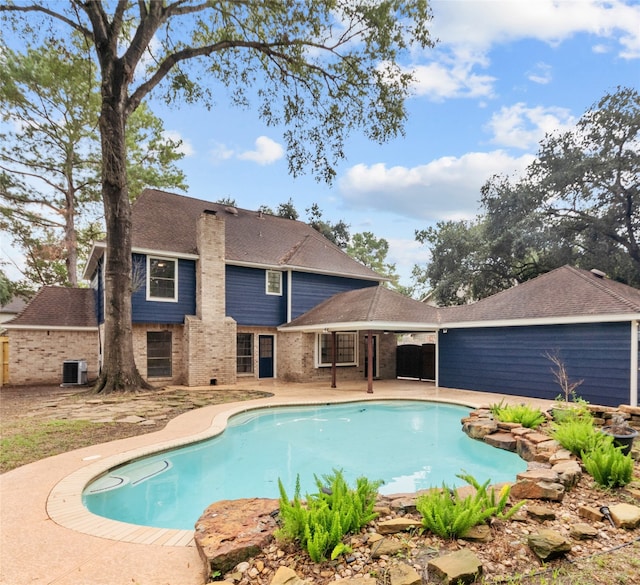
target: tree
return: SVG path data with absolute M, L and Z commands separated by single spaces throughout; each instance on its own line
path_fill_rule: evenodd
M 640 234 L 640 94 L 635 89 L 619 88 L 615 93 L 606 95 L 587 111 L 571 131 L 549 135 L 541 142 L 537 158 L 518 179 L 493 175 L 481 189 L 481 214 L 472 222 L 445 222 L 416 234 L 417 240 L 431 247 L 432 261 L 426 268 L 415 267 L 413 276 L 419 284 L 432 286 L 438 301 L 443 304 L 455 304 L 483 298 L 568 263 L 585 269 L 600 268 L 612 278 L 640 287 L 640 260 L 638 242 Z
M 277 209 L 276 216 L 283 217 L 289 219 L 296 220 L 300 217 L 295 207 L 291 198 L 287 202 L 279 204 Z
M 307 223 L 326 238 L 341 248 L 346 248 L 350 240 L 349 226 L 342 219 L 335 223 L 327 221 L 322 218 L 322 211 L 317 203 L 313 203 L 311 207 L 306 210 L 308 216 Z
M 12 291 L 11 282 L 4 272 L 4 271 L 0 269 L 0 306 L 7 304 L 11 299 L 13 295 Z
M 353 258 L 375 271 L 379 274 L 390 279 L 391 286 L 395 289 L 410 296 L 410 291 L 400 286 L 398 282 L 399 277 L 396 271 L 396 265 L 387 262 L 387 257 L 389 249 L 389 245 L 387 240 L 383 238 L 378 238 L 371 232 L 364 232 L 354 234 L 346 248 L 346 252 Z
M 126 172 L 126 128 L 130 117 L 150 92 L 162 84 L 168 101 L 173 101 L 180 92 L 187 101 L 211 98 L 213 79 L 228 91 L 233 104 L 248 106 L 255 99 L 257 112 L 270 125 L 284 125 L 290 172 L 297 174 L 309 166 L 317 177 L 332 180 L 336 164 L 344 155 L 344 141 L 350 130 L 362 130 L 370 138 L 381 142 L 401 132 L 411 75 L 400 68 L 399 57 L 406 49 L 431 47 L 428 26 L 431 15 L 426 0 L 388 0 L 380 3 L 363 0 L 339 0 L 311 3 L 301 0 L 262 2 L 200 2 L 196 0 L 162 0 L 105 2 L 72 0 L 68 9 L 56 2 L 0 4 L 0 9 L 23 35 L 34 33 L 33 19 L 39 15 L 49 26 L 46 34 L 59 35 L 73 29 L 84 37 L 99 65 L 101 94 L 100 129 L 102 158 L 102 191 L 107 231 L 105 338 L 104 368 L 96 387 L 98 391 L 133 389 L 145 384 L 134 364 L 131 317 L 131 215 Z
M 41 47 L 27 46 L 24 53 L 13 51 L 4 43 L 0 43 L 0 115 L 9 128 L 0 137 L 0 169 L 7 178 L 0 192 L 0 227 L 12 235 L 14 241 L 24 252 L 27 262 L 22 288 L 33 290 L 45 284 L 77 286 L 79 250 L 87 247 L 101 222 L 100 199 L 100 147 L 98 129 L 100 95 L 94 65 L 82 55 L 79 39 L 75 36 L 70 44 L 47 38 Z M 184 188 L 184 175 L 172 164 L 182 156 L 177 149 L 179 142 L 165 138 L 163 124 L 143 103 L 130 118 L 126 136 L 128 150 L 127 169 L 130 196 L 133 200 L 146 186 Z

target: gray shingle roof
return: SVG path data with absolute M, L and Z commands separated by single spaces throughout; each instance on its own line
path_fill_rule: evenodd
M 18 328 L 26 326 L 78 328 L 97 327 L 97 323 L 94 306 L 94 291 L 90 289 L 71 288 L 50 286 L 44 286 L 21 312 L 13 319 L 3 324 L 8 328 Z
M 463 326 L 467 323 L 489 323 L 522 322 L 539 320 L 552 321 L 584 320 L 592 317 L 606 322 L 607 318 L 627 316 L 631 319 L 640 318 L 640 290 L 597 275 L 591 272 L 568 266 L 564 266 L 529 281 L 472 304 L 462 306 L 435 308 L 405 297 L 383 287 L 374 287 L 336 295 L 284 327 L 310 327 L 331 324 L 356 324 L 359 328 L 362 323 L 368 321 L 384 323 L 390 329 L 394 323 L 403 328 L 409 323 L 439 327 Z
M 236 208 L 157 190 L 147 189 L 137 198 L 132 211 L 132 242 L 134 249 L 145 249 L 180 254 L 197 254 L 196 223 L 199 216 L 206 210 L 212 210 L 225 219 L 226 249 L 226 262 L 231 263 L 246 263 L 277 268 L 294 268 L 380 281 L 382 277 L 353 259 L 307 224 L 258 212 Z

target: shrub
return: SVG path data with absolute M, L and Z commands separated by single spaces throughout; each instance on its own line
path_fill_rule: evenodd
M 610 443 L 603 443 L 591 451 L 583 453 L 582 459 L 586 470 L 594 479 L 598 485 L 609 488 L 621 487 L 626 485 L 631 482 L 634 468 L 634 463 L 631 455 L 624 455 L 619 448 Z
M 568 450 L 575 455 L 582 457 L 582 453 L 588 453 L 602 445 L 607 444 L 612 445 L 613 441 L 611 437 L 604 435 L 595 428 L 592 417 L 583 418 L 577 417 L 570 417 L 557 424 L 554 425 L 551 433 L 552 437 L 560 443 L 562 447 Z
M 300 484 L 298 476 L 293 500 L 289 500 L 281 481 L 279 479 L 280 499 L 280 514 L 281 526 L 276 532 L 276 537 L 282 540 L 299 542 L 307 551 L 314 562 L 325 561 L 329 552 L 332 559 L 350 550 L 342 541 L 344 535 L 355 532 L 378 516 L 373 510 L 376 501 L 377 491 L 382 482 L 372 482 L 365 478 L 357 478 L 355 490 L 348 487 L 341 471 L 334 470 L 333 474 L 320 478 L 314 476 L 318 492 L 312 495 L 307 495 L 305 504 L 300 497 Z
M 544 414 L 539 408 L 532 408 L 525 404 L 513 405 L 504 404 L 504 400 L 499 403 L 490 406 L 490 409 L 496 419 L 503 422 L 509 422 L 518 423 L 527 428 L 535 429 L 547 420 Z
M 510 491 L 510 486 L 506 486 L 501 490 L 499 498 L 496 502 L 496 493 L 495 489 L 487 490 L 490 480 L 481 485 L 470 475 L 462 473 L 459 477 L 474 487 L 477 492 L 463 499 L 458 495 L 457 491 L 444 485 L 441 490 L 433 490 L 428 493 L 418 497 L 416 501 L 416 508 L 422 516 L 422 523 L 424 527 L 433 533 L 443 538 L 454 539 L 463 535 L 472 527 L 483 523 L 492 516 L 508 520 L 525 502 L 520 502 L 505 513 Z

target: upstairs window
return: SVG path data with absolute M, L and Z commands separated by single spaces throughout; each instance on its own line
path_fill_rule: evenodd
M 282 272 L 278 271 L 266 270 L 266 294 L 271 295 L 282 295 Z
M 335 334 L 336 342 L 336 366 L 350 366 L 357 365 L 357 332 L 338 332 Z M 318 335 L 317 340 L 317 366 L 322 367 L 331 366 L 333 349 L 332 346 L 332 333 L 323 333 Z
M 147 299 L 151 300 L 170 301 L 177 301 L 177 260 L 171 259 L 152 257 L 147 257 Z

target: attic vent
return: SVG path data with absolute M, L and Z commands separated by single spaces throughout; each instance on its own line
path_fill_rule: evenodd
M 205 214 L 216 215 L 217 213 L 217 211 L 216 210 L 208 209 L 204 209 L 203 213 Z
M 593 268 L 595 269 L 591 269 L 591 273 L 598 278 L 604 279 L 606 277 L 606 273 L 597 269 Z
M 226 212 L 232 215 L 238 215 L 238 209 L 232 206 L 228 206 L 224 208 Z

